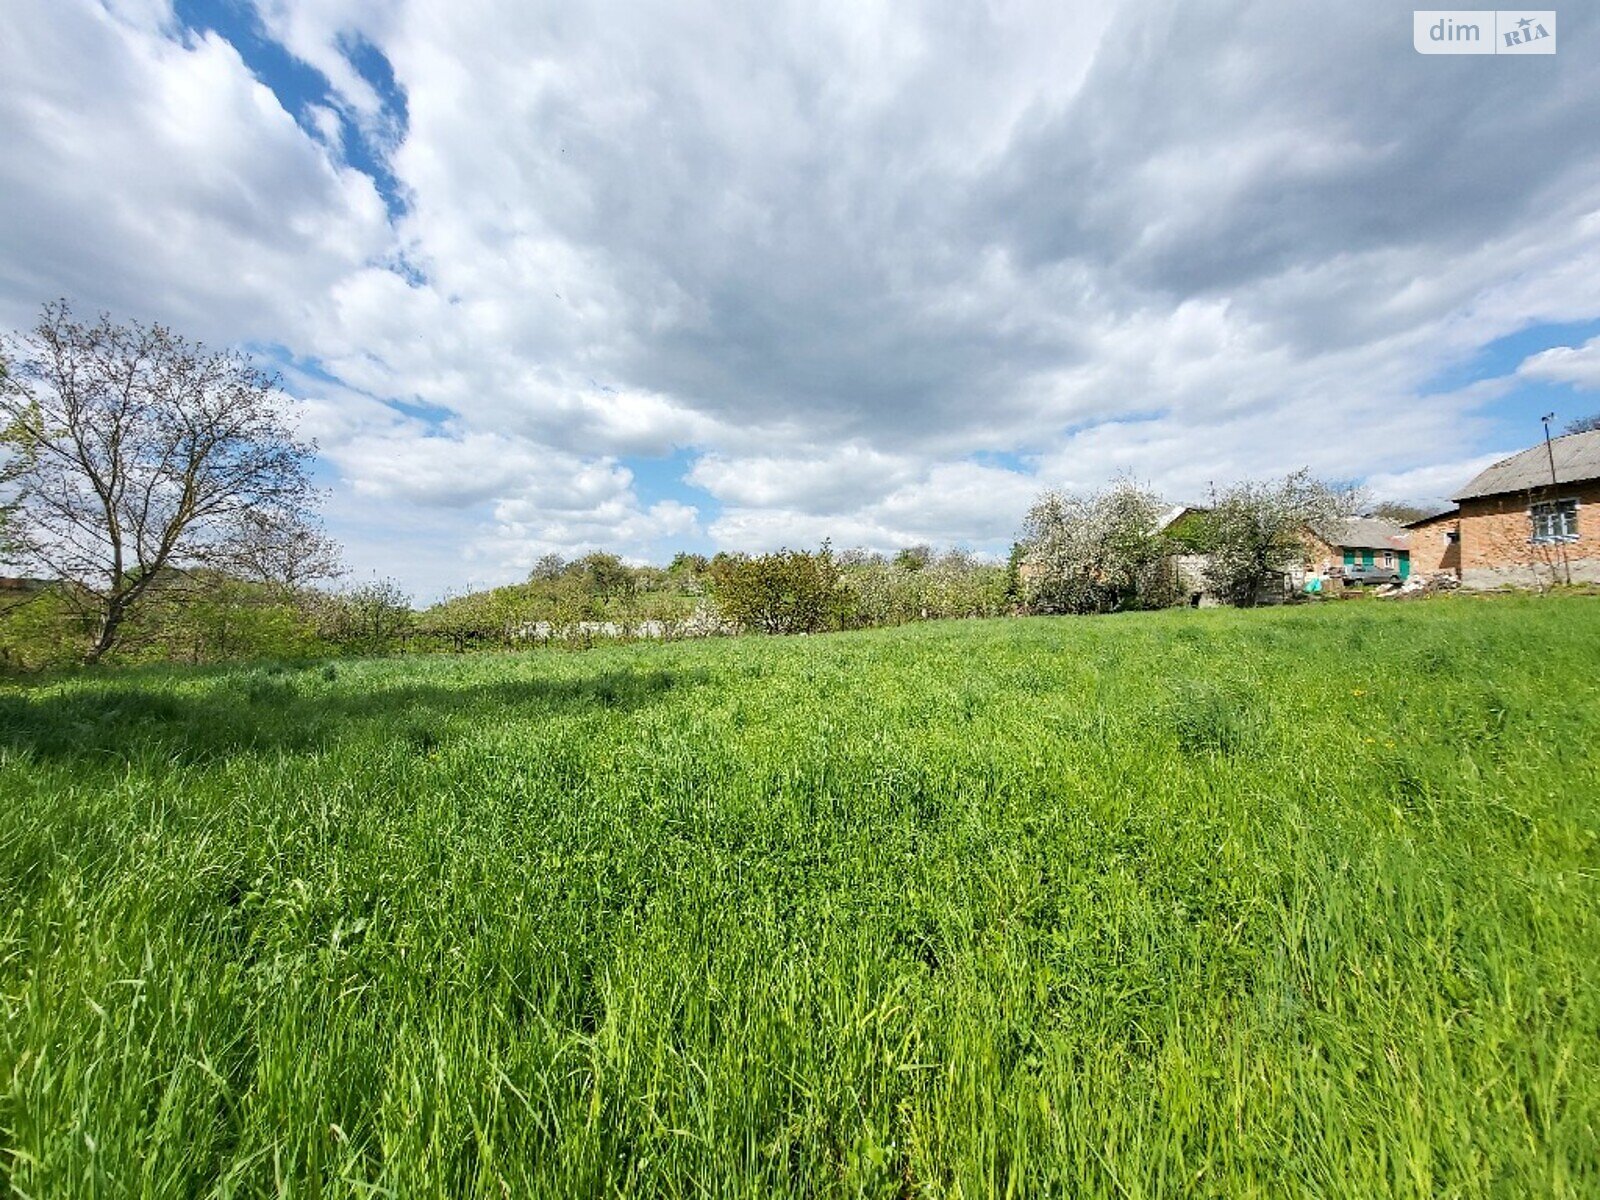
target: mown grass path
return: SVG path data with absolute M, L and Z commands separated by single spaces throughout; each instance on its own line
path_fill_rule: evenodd
M 1581 598 L 1459 599 L 1407 604 L 941 624 L 825 637 L 223 671 L 139 671 L 0 690 L 0 1180 L 18 1196 L 1222 1196 L 1590 1196 L 1600 1193 L 1600 602 Z

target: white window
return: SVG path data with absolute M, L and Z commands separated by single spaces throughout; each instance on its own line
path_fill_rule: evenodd
M 1534 503 L 1531 508 L 1532 543 L 1549 543 L 1573 541 L 1578 538 L 1577 515 L 1578 503 L 1576 498 Z
M 1393 551 L 1385 550 L 1383 554 L 1383 566 L 1386 568 L 1392 568 L 1394 565 L 1394 556 Z

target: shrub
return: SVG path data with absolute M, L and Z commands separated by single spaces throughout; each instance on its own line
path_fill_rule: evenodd
M 360 654 L 383 654 L 402 648 L 415 623 L 415 617 L 408 598 L 395 582 L 388 580 L 379 580 L 323 597 L 318 612 L 319 633 L 329 643 L 348 652 Z
M 723 617 L 741 627 L 776 634 L 814 632 L 840 626 L 845 608 L 840 571 L 826 542 L 818 552 L 784 550 L 757 556 L 719 554 L 710 564 L 707 574 L 712 600 Z

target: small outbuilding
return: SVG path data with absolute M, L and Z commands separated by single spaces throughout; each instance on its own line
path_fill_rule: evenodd
M 1396 523 L 1375 517 L 1358 517 L 1345 520 L 1324 529 L 1307 531 L 1307 569 L 1310 574 L 1328 578 L 1355 581 L 1377 576 L 1408 578 L 1412 569 L 1410 536 L 1404 528 Z

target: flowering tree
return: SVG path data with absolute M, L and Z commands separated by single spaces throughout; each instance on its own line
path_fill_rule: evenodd
M 1156 528 L 1164 508 L 1159 497 L 1124 479 L 1106 491 L 1085 496 L 1052 491 L 1042 494 L 1029 512 L 1024 527 L 1022 575 L 1027 603 L 1036 611 L 1048 613 L 1094 613 L 1133 607 L 1157 607 L 1171 601 L 1171 588 L 1166 563 L 1167 549 Z
M 1207 556 L 1203 573 L 1209 587 L 1225 602 L 1240 606 L 1254 606 L 1262 594 L 1282 579 L 1283 573 L 1304 560 L 1306 531 L 1330 528 L 1352 512 L 1353 494 L 1341 493 L 1312 478 L 1305 468 L 1275 482 L 1244 481 L 1225 491 L 1214 502 L 1203 522 L 1200 543 Z

